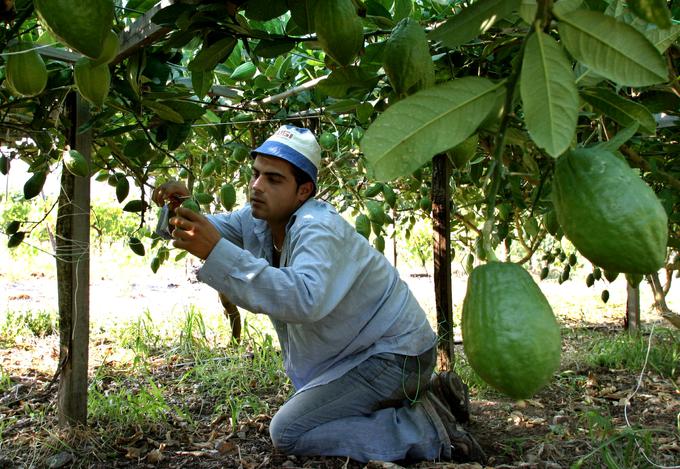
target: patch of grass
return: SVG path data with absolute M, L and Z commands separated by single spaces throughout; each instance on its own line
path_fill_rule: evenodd
M 655 454 L 653 446 L 653 430 L 643 428 L 627 427 L 618 427 L 613 424 L 611 417 L 592 410 L 585 413 L 581 418 L 582 423 L 588 432 L 588 436 L 594 443 L 594 449 L 580 458 L 571 465 L 570 469 L 579 469 L 583 467 L 599 467 L 611 469 L 627 468 L 632 469 L 650 467 L 649 455 Z
M 168 414 L 178 410 L 172 408 L 166 401 L 162 390 L 149 375 L 142 380 L 134 379 L 105 379 L 101 376 L 91 382 L 88 397 L 88 413 L 90 418 L 102 425 L 107 423 L 125 427 L 145 427 L 151 424 L 164 422 Z
M 7 311 L 0 325 L 0 343 L 5 342 L 12 342 L 18 337 L 43 337 L 58 333 L 58 328 L 56 314 L 45 311 L 36 311 L 31 310 L 17 312 L 11 311 Z
M 137 319 L 112 330 L 111 333 L 120 346 L 131 350 L 136 354 L 135 361 L 145 358 L 159 350 L 162 344 L 162 338 L 157 326 L 153 319 L 149 310 L 147 309 Z
M 0 393 L 3 393 L 9 390 L 12 386 L 12 382 L 9 373 L 7 373 L 4 369 L 0 368 Z
M 650 337 L 647 335 L 633 336 L 623 332 L 614 336 L 606 335 L 594 336 L 584 360 L 585 363 L 592 366 L 602 366 L 614 369 L 624 368 L 637 371 L 641 371 L 646 359 L 648 368 L 652 369 L 664 377 L 673 378 L 677 377 L 680 371 L 680 340 L 676 333 L 670 329 L 656 328 L 651 338 L 651 347 L 647 359 L 647 353 Z

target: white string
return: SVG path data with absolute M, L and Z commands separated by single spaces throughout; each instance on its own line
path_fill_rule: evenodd
M 626 399 L 624 407 L 624 416 L 626 423 L 629 428 L 632 428 L 627 415 L 627 409 L 630 404 L 631 399 L 636 395 L 641 386 L 643 378 L 648 361 L 651 348 L 651 343 L 655 325 L 656 324 L 652 323 L 652 328 L 650 332 L 648 342 L 646 354 L 643 366 L 637 381 L 636 387 L 634 390 Z M 680 469 L 680 465 L 668 466 L 660 465 L 650 460 L 633 432 L 633 437 L 636 445 L 642 455 L 648 463 L 655 467 L 662 469 Z

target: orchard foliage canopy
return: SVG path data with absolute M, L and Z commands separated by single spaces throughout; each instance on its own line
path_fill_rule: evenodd
M 78 156 L 64 148 L 70 123 L 64 116 L 66 97 L 74 88 L 93 106 L 90 120 L 78 130 L 92 132 L 93 152 L 88 173 L 115 186 L 118 201 L 129 211 L 141 212 L 140 230 L 156 247 L 158 238 L 142 228 L 150 189 L 156 180 L 184 178 L 205 210 L 230 208 L 250 177 L 248 150 L 283 122 L 306 126 L 319 133 L 324 152 L 319 195 L 355 212 L 358 229 L 381 249 L 389 227 L 410 230 L 417 218 L 430 213 L 430 166 L 434 155 L 447 154 L 452 166 L 455 242 L 484 260 L 501 243 L 519 242 L 529 258 L 546 236 L 561 237 L 551 197 L 555 160 L 578 147 L 596 147 L 626 160 L 658 196 L 668 217 L 669 247 L 679 247 L 680 168 L 677 117 L 680 102 L 677 75 L 679 25 L 672 20 L 675 7 L 662 0 L 417 0 L 115 0 L 19 0 L 5 3 L 0 40 L 2 52 L 0 137 L 10 150 L 0 157 L 0 170 L 7 175 L 15 158 L 27 162 L 33 175 L 27 184 L 25 197 L 38 195 L 48 173 L 72 166 Z M 30 227 L 14 233 L 24 239 Z

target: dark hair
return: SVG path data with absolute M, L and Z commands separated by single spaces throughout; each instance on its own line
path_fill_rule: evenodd
M 310 196 L 311 198 L 315 195 L 317 190 L 316 186 L 313 182 L 311 177 L 304 171 L 295 165 L 294 166 L 291 162 L 291 166 L 293 170 L 293 174 L 297 185 L 299 187 L 304 184 L 308 182 L 312 183 L 313 187 L 313 190 Z

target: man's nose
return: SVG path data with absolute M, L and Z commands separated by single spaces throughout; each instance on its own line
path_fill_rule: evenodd
M 261 183 L 260 185 L 261 176 L 257 176 L 257 177 L 254 176 L 251 181 L 251 189 L 259 192 L 260 191 Z

